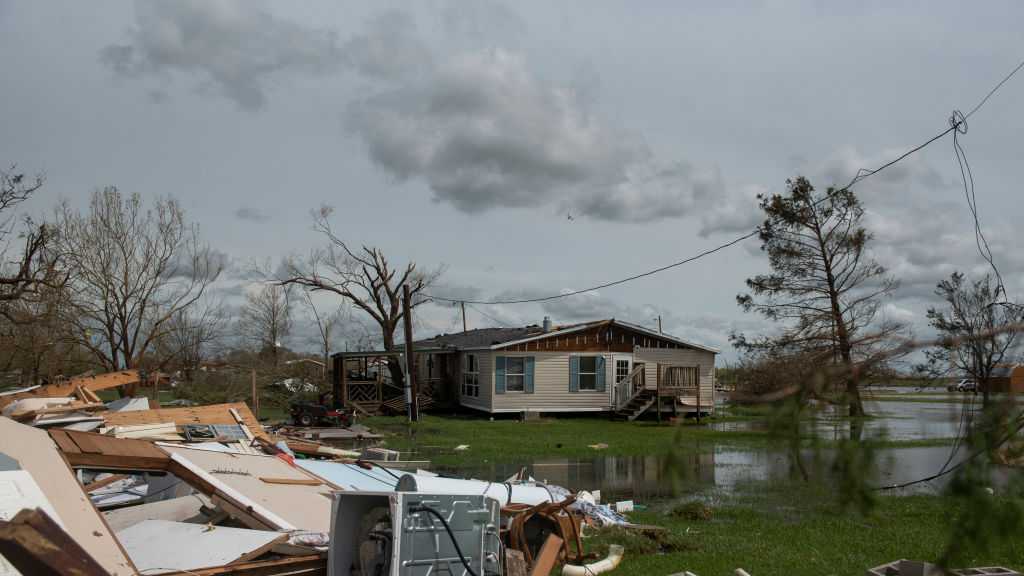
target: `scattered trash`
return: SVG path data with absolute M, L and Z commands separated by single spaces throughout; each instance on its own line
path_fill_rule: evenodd
M 599 574 L 610 571 L 616 568 L 622 560 L 624 552 L 623 546 L 614 544 L 609 547 L 610 549 L 608 556 L 600 561 L 584 565 L 577 565 L 567 564 L 563 566 L 562 573 L 565 576 L 589 576 Z
M 596 444 L 588 445 L 589 448 L 597 450 L 601 450 L 609 448 L 608 444 L 604 443 L 598 443 Z
M 635 506 L 633 500 L 627 500 L 625 501 L 620 501 L 615 503 L 615 510 L 620 513 L 626 513 L 634 511 Z
M 983 567 L 959 569 L 944 571 L 934 565 L 925 562 L 902 559 L 867 570 L 866 576 L 943 576 L 947 574 L 955 576 L 1022 576 L 1021 573 L 1004 567 Z
M 470 446 L 465 444 L 462 444 L 457 446 L 453 449 L 456 451 L 463 451 L 468 450 Z

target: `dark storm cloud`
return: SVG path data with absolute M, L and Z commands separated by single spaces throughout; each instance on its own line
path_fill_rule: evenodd
M 523 54 L 503 48 L 462 49 L 428 56 L 410 18 L 392 13 L 371 23 L 366 33 L 350 42 L 347 56 L 355 67 L 381 82 L 374 93 L 349 105 L 348 126 L 363 142 L 373 163 L 398 180 L 425 180 L 437 200 L 469 214 L 493 209 L 552 205 L 573 215 L 608 221 L 643 222 L 686 216 L 723 190 L 719 174 L 697 169 L 684 161 L 660 161 L 638 136 L 619 129 L 604 120 L 589 106 L 588 97 L 569 85 L 546 81 L 534 72 Z M 448 16 L 447 26 L 461 31 L 452 35 L 474 37 L 469 31 L 482 29 L 499 20 L 495 4 Z M 397 53 L 384 48 L 398 46 Z
M 100 60 L 118 75 L 131 78 L 165 77 L 175 72 L 194 77 L 204 89 L 210 86 L 243 108 L 258 109 L 266 103 L 266 84 L 270 78 L 287 73 L 321 74 L 334 70 L 340 62 L 338 43 L 334 32 L 309 28 L 277 17 L 262 9 L 256 3 L 239 0 L 188 0 L 172 2 L 138 0 L 135 4 L 135 26 L 130 30 L 127 43 L 109 45 L 101 51 Z

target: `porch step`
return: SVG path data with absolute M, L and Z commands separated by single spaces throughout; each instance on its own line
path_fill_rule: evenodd
M 405 414 L 407 407 L 404 395 L 394 397 L 381 403 L 381 408 L 383 411 L 395 414 Z M 417 395 L 418 401 L 418 406 L 421 411 L 427 410 L 434 404 L 434 400 L 432 396 L 421 393 Z
M 615 419 L 633 421 L 649 409 L 657 400 L 656 392 L 653 390 L 643 390 L 636 395 L 630 402 L 620 409 L 616 411 L 613 415 Z

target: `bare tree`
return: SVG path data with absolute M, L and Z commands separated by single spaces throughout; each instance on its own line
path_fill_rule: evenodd
M 395 268 L 379 248 L 364 246 L 355 251 L 334 233 L 328 220 L 332 210 L 324 206 L 314 215 L 315 228 L 327 238 L 327 247 L 314 251 L 306 261 L 293 260 L 288 263 L 286 277 L 279 279 L 282 285 L 296 284 L 314 291 L 327 291 L 338 295 L 369 316 L 380 328 L 382 344 L 386 350 L 396 350 L 395 333 L 404 317 L 401 302 L 403 286 L 408 285 L 412 299 L 411 307 L 419 306 L 427 300 L 420 295 L 439 275 L 441 271 L 421 272 L 415 263 L 411 262 Z M 402 368 L 397 359 L 391 357 L 388 366 L 394 383 L 398 384 L 404 381 Z
M 935 294 L 944 300 L 947 309 L 929 308 L 927 315 L 930 325 L 940 334 L 940 344 L 927 351 L 928 360 L 933 372 L 948 372 L 949 367 L 971 377 L 983 393 L 984 405 L 989 406 L 991 380 L 997 367 L 1009 359 L 1019 341 L 1019 332 L 999 329 L 1024 322 L 1024 309 L 1018 305 L 998 302 L 1000 291 L 993 286 L 991 274 L 971 283 L 962 273 L 956 272 L 936 286 Z
M 59 251 L 69 270 L 70 305 L 65 320 L 72 330 L 78 343 L 90 351 L 99 365 L 106 370 L 163 365 L 165 361 L 155 344 L 168 333 L 175 317 L 198 301 L 220 274 L 222 265 L 209 248 L 200 242 L 197 226 L 187 224 L 179 204 L 171 199 L 159 199 L 149 208 L 145 208 L 138 194 L 124 195 L 112 186 L 92 193 L 89 207 L 83 214 L 64 201 L 57 208 L 56 225 L 61 232 L 58 243 Z
M 0 170 L 0 314 L 8 315 L 9 304 L 37 291 L 40 287 L 58 285 L 62 280 L 61 272 L 58 268 L 58 260 L 55 253 L 47 248 L 53 242 L 54 231 L 45 224 L 35 224 L 29 218 L 24 219 L 25 231 L 20 236 L 23 240 L 23 245 L 15 259 L 9 260 L 7 254 L 11 236 L 16 228 L 14 211 L 18 205 L 27 200 L 43 185 L 41 175 L 29 181 L 12 167 L 9 171 Z M 14 321 L 14 317 L 8 316 L 8 320 Z
M 263 284 L 257 291 L 248 294 L 245 304 L 240 311 L 239 330 L 255 347 L 258 353 L 271 355 L 274 367 L 279 365 L 279 349 L 284 338 L 292 332 L 292 311 L 287 288 L 277 284 Z
M 886 270 L 869 256 L 866 246 L 872 237 L 861 224 L 863 209 L 852 190 L 829 188 L 824 195 L 816 194 L 808 179 L 799 177 L 787 182 L 787 194 L 759 195 L 761 208 L 768 217 L 759 229 L 762 248 L 768 255 L 772 273 L 755 276 L 746 281 L 751 293 L 737 296 L 738 303 L 747 311 L 755 311 L 769 319 L 786 323 L 786 330 L 782 338 L 788 348 L 801 347 L 811 351 L 830 350 L 833 363 L 841 364 L 843 375 L 841 385 L 851 417 L 864 415 L 859 389 L 862 373 L 855 365 L 859 345 L 876 350 L 884 341 L 881 335 L 892 335 L 898 328 L 889 324 L 873 336 L 862 333 L 874 323 L 881 298 L 895 289 L 895 281 L 886 275 Z
M 322 374 L 326 383 L 326 377 L 330 363 L 330 348 L 337 330 L 341 327 L 347 308 L 339 305 L 333 312 L 321 312 L 313 300 L 311 290 L 303 290 L 304 301 L 317 327 L 317 341 L 322 357 L 323 366 Z
M 179 310 L 170 318 L 163 336 L 157 341 L 156 345 L 160 351 L 159 357 L 163 359 L 158 368 L 162 370 L 173 368 L 182 370 L 185 381 L 193 382 L 195 374 L 204 360 L 214 355 L 222 338 L 226 320 L 223 305 L 219 302 L 197 302 L 188 308 Z

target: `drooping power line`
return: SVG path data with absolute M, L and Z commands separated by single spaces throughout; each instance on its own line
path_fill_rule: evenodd
M 469 300 L 429 294 L 423 294 L 426 298 L 446 302 L 488 305 L 538 303 L 567 297 L 623 284 L 687 264 L 714 254 L 759 234 L 760 230 L 756 229 L 741 236 L 685 259 L 631 276 L 582 289 L 562 292 L 541 297 L 497 300 Z M 949 127 L 920 144 L 908 150 L 899 156 L 874 169 L 860 169 L 846 186 L 836 191 L 845 191 L 862 181 L 898 163 L 923 149 L 952 132 L 954 136 L 962 128 L 966 129 L 966 119 L 981 109 L 994 94 L 1024 66 L 1024 59 L 1014 69 L 990 90 L 971 110 L 965 117 L 955 112 Z M 972 213 L 977 211 L 973 209 L 975 205 L 972 201 Z M 991 259 L 985 258 L 993 265 Z

